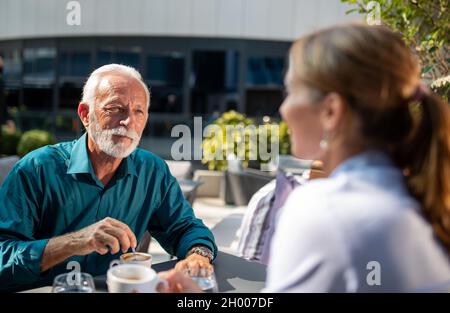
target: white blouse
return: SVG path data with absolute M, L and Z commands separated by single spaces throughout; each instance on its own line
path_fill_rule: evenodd
M 422 215 L 419 204 L 409 195 L 401 172 L 384 153 L 370 149 L 345 161 L 335 169 L 329 178 L 314 180 L 293 190 L 280 214 L 271 248 L 265 292 L 378 292 L 441 291 L 444 285 L 450 286 L 450 261 L 448 253 L 435 236 L 431 226 Z

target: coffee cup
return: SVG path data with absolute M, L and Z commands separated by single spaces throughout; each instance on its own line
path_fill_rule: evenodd
M 132 252 L 130 253 L 126 253 L 121 255 L 119 259 L 120 260 L 116 260 L 111 263 L 115 265 L 118 264 L 134 264 L 146 266 L 146 267 L 151 268 L 152 262 L 152 258 L 151 254 L 138 252 Z
M 155 293 L 159 283 L 167 284 L 166 281 L 161 279 L 153 269 L 145 266 L 134 264 L 121 264 L 113 263 L 107 273 L 107 285 L 109 293 Z

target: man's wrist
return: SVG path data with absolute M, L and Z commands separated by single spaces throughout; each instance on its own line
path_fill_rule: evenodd
M 72 255 L 82 255 L 81 252 L 83 248 L 83 244 L 81 239 L 75 231 L 74 233 L 70 233 L 63 236 L 66 241 L 66 250 L 71 251 Z
M 208 258 L 210 263 L 213 261 L 214 257 L 214 255 L 210 248 L 204 245 L 195 245 L 189 250 L 186 256 L 187 257 L 193 254 L 195 254 Z
M 48 240 L 47 244 L 44 249 L 41 260 L 40 268 L 41 272 L 45 272 L 56 265 L 75 255 L 78 255 L 78 245 L 71 240 L 69 235 L 64 235 L 59 237 L 55 237 Z

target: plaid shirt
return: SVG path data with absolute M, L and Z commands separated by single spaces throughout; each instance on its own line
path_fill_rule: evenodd
M 296 187 L 305 181 L 301 178 L 279 171 L 277 174 L 277 178 L 263 187 L 254 195 L 250 201 L 239 232 L 240 238 L 238 245 L 238 255 L 244 258 L 262 263 L 267 265 L 269 259 L 271 239 L 274 233 L 278 214 L 291 191 Z

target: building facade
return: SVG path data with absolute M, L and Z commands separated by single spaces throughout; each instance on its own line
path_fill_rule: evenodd
M 3 75 L 5 92 L 5 100 L 10 118 L 14 118 L 21 129 L 46 128 L 61 136 L 70 136 L 81 131 L 76 112 L 83 84 L 91 71 L 104 64 L 119 63 L 133 66 L 141 72 L 152 93 L 150 122 L 145 131 L 146 136 L 169 136 L 173 125 L 181 123 L 191 124 L 194 116 L 202 116 L 208 119 L 214 113 L 234 109 L 256 118 L 267 115 L 276 117 L 284 95 L 283 78 L 287 63 L 286 56 L 292 40 L 311 30 L 356 18 L 345 14 L 347 7 L 338 0 L 80 0 L 76 1 L 56 0 L 0 0 L 0 54 L 4 63 Z

